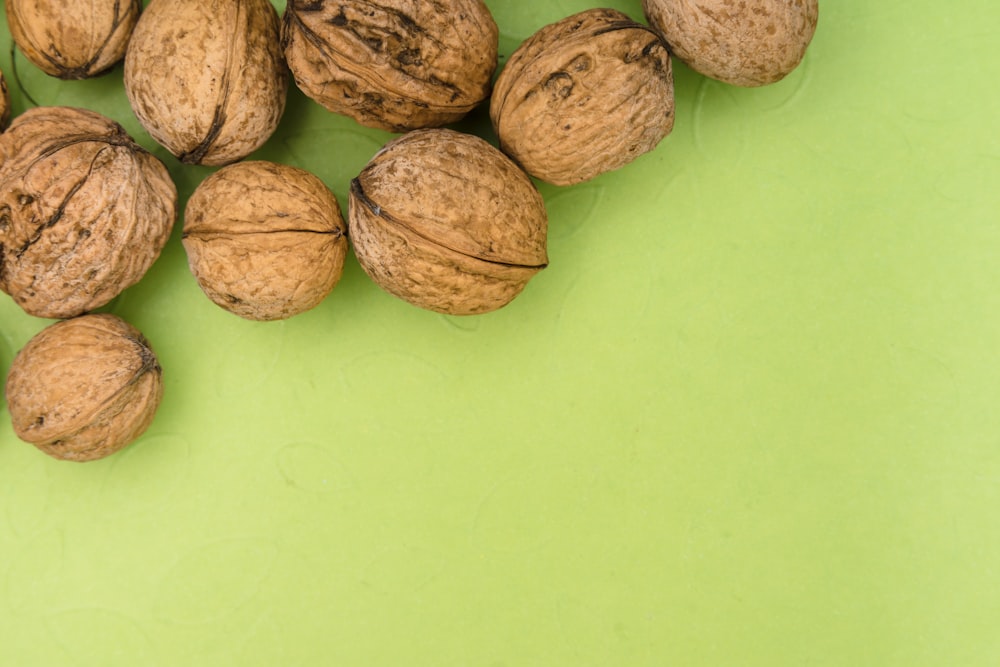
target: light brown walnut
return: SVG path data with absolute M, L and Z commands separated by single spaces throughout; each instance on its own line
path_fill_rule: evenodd
M 556 185 L 575 184 L 622 167 L 651 150 L 672 131 L 674 120 L 674 84 L 667 46 L 656 32 L 614 9 L 594 9 L 575 14 L 539 30 L 518 47 L 498 77 L 491 99 L 490 116 L 502 149 L 533 176 Z
M 122 60 L 131 34 L 142 10 L 141 0 L 10 0 L 6 0 L 6 14 L 12 38 L 26 58 L 47 74 L 63 79 L 84 79 L 102 74 Z
M 103 306 L 128 287 L 138 282 L 159 256 L 169 236 L 176 217 L 177 191 L 164 164 L 133 141 L 119 124 L 93 111 L 64 107 L 36 107 L 18 116 L 0 137 L 0 287 L 28 314 L 48 318 L 68 318 Z
M 479 137 L 443 128 L 411 131 L 387 144 L 352 182 L 349 205 L 349 229 L 355 253 L 363 269 L 384 290 L 416 306 L 446 314 L 463 315 L 488 312 L 504 306 L 522 292 L 528 281 L 547 265 L 547 219 L 543 199 L 528 176 L 504 154 Z
M 458 120 L 489 96 L 491 79 L 498 63 L 498 28 L 485 2 L 478 0 L 289 0 L 283 17 L 282 36 L 286 58 L 297 85 L 308 96 L 331 111 L 351 117 L 363 125 L 398 132 L 419 128 L 440 126 Z
M 151 136 L 184 163 L 219 166 L 240 160 L 264 144 L 276 129 L 285 108 L 288 76 L 279 41 L 279 17 L 269 0 L 152 0 L 137 24 L 126 53 L 124 73 L 125 90 L 136 117 Z
M 196 189 L 186 205 L 182 241 L 188 256 L 190 268 L 202 290 L 214 303 L 235 314 L 250 320 L 274 320 L 285 319 L 315 307 L 330 293 L 341 277 L 347 250 L 346 227 L 336 198 L 318 177 L 299 168 L 263 161 L 247 161 L 224 167 L 205 179 Z
M 738 86 L 753 87 L 774 83 L 784 78 L 799 65 L 814 35 L 818 19 L 818 0 L 643 0 L 644 12 L 651 26 L 662 34 L 676 57 L 697 72 L 714 79 Z
M 50 325 L 35 336 L 16 355 L 9 370 L 5 390 L 12 426 L 17 436 L 55 458 L 79 462 L 95 460 L 115 453 L 139 437 L 151 424 L 161 400 L 163 390 L 162 371 L 156 356 L 141 332 L 112 314 L 89 314 Z

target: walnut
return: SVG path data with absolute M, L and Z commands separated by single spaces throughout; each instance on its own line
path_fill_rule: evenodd
M 547 218 L 543 201 L 529 177 L 506 156 L 481 138 L 446 129 L 415 130 L 394 140 L 377 153 L 351 185 L 348 221 L 354 251 L 364 271 L 384 290 L 419 307 L 447 314 L 475 314 L 494 310 L 508 304 L 548 262 L 546 251 Z
M 30 315 L 48 318 L 68 318 L 101 306 L 138 281 L 155 261 L 168 239 L 176 216 L 176 189 L 164 165 L 130 138 L 120 125 L 92 111 L 63 107 L 38 107 L 22 113 L 0 137 L 0 286 Z
M 643 0 L 643 8 L 650 25 L 661 33 L 669 44 L 674 55 L 694 70 L 708 77 L 738 86 L 753 87 L 777 82 L 794 70 L 802 60 L 815 31 L 818 18 L 818 0 L 696 0 Z
M 483 0 L 289 0 L 283 17 L 282 38 L 287 61 L 297 83 L 304 93 L 331 111 L 351 117 L 363 125 L 397 132 L 426 127 L 436 127 L 458 120 L 489 96 L 491 79 L 498 62 L 498 27 Z
M 9 123 L 11 115 L 11 99 L 4 75 L 0 71 L 0 132 L 4 131 L 7 127 Z
M 489 114 L 503 150 L 535 177 L 557 185 L 575 184 L 621 167 L 654 148 L 672 130 L 674 122 L 674 86 L 670 59 L 666 45 L 654 31 L 614 9 L 592 9 L 568 17 L 540 29 L 517 48 L 495 82 Z
M 318 177 L 302 169 L 263 161 L 250 161 L 227 166 L 208 177 L 197 187 L 186 206 L 182 241 L 188 255 L 190 267 L 202 289 L 211 300 L 226 310 L 251 320 L 274 320 L 287 318 L 316 306 L 329 294 L 341 277 L 347 250 L 346 227 L 336 198 Z
M 103 73 L 122 60 L 132 31 L 142 10 L 141 0 L 91 0 L 85 3 L 78 0 L 6 0 L 6 14 L 11 34 L 15 43 L 27 59 L 47 74 L 63 79 L 81 79 L 93 77 Z
M 118 451 L 139 437 L 151 423 L 161 399 L 163 388 L 161 368 L 149 344 L 138 330 L 116 316 L 109 314 L 89 314 L 50 325 L 32 338 L 13 359 L 6 382 L 5 392 L 13 429 L 17 436 L 55 458 L 81 462 L 99 459 Z
M 152 137 L 185 163 L 221 166 L 242 159 L 265 143 L 277 127 L 285 107 L 288 75 L 279 44 L 279 17 L 269 0 L 153 0 L 138 21 L 126 54 L 124 76 L 126 93 L 136 117 Z

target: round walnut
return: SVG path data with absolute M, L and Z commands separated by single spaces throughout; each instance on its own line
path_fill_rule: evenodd
M 761 86 L 779 81 L 795 69 L 802 60 L 815 31 L 818 18 L 818 0 L 696 0 L 643 0 L 643 8 L 650 25 L 661 33 L 670 45 L 673 54 L 692 69 L 708 77 L 734 85 L 746 87 Z
M 346 227 L 337 200 L 319 178 L 301 169 L 263 161 L 249 161 L 225 167 L 203 180 L 186 205 L 182 241 L 188 255 L 190 267 L 201 288 L 211 300 L 226 310 L 251 320 L 275 320 L 288 318 L 314 307 L 330 293 L 341 277 L 347 250 Z
M 160 402 L 163 389 L 161 368 L 149 344 L 138 330 L 112 314 L 90 314 L 49 325 L 30 340 L 14 358 L 7 378 L 5 391 L 13 430 L 19 438 L 58 459 L 81 462 L 99 459 L 118 451 L 139 437 L 151 423 Z
M 98 308 L 138 281 L 158 257 L 170 234 L 176 215 L 176 188 L 163 164 L 131 139 L 120 125 L 92 111 L 63 107 L 37 107 L 20 114 L 0 137 L 0 286 L 30 315 L 48 318 L 67 318 Z
M 288 76 L 279 44 L 279 18 L 269 0 L 152 0 L 137 25 L 125 56 L 124 88 L 136 117 L 153 138 L 185 163 L 219 166 L 240 160 L 264 144 L 276 129 L 285 108 Z
M 27 59 L 47 74 L 63 79 L 82 79 L 96 76 L 108 70 L 123 58 L 130 36 L 142 10 L 141 0 L 91 0 L 85 3 L 78 0 L 6 0 L 6 14 L 11 34 L 15 43 Z
M 502 149 L 532 175 L 555 185 L 576 184 L 625 165 L 652 149 L 671 132 L 674 122 L 674 86 L 668 48 L 657 33 L 614 9 L 594 9 L 579 13 L 542 28 L 517 48 L 497 79 L 491 100 L 490 115 Z
M 304 93 L 331 111 L 351 117 L 363 125 L 398 132 L 419 128 L 440 126 L 460 119 L 489 95 L 491 79 L 498 62 L 498 27 L 483 0 L 289 0 L 283 19 L 282 37 L 287 61 L 296 82 Z
M 528 176 L 502 153 L 479 137 L 444 129 L 427 129 L 410 132 L 384 146 L 351 184 L 349 207 L 349 228 L 356 256 L 365 272 L 387 292 L 420 307 L 447 314 L 459 315 L 489 312 L 508 304 L 547 263 L 546 247 L 547 219 L 543 200 Z

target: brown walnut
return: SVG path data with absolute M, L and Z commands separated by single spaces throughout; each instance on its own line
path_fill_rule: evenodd
M 226 310 L 251 320 L 275 320 L 288 318 L 316 306 L 330 293 L 341 277 L 347 250 L 346 227 L 336 198 L 318 177 L 302 169 L 263 161 L 250 161 L 227 166 L 208 177 L 197 187 L 186 206 L 182 241 L 189 258 L 189 265 L 201 288 L 211 300 Z
M 442 313 L 458 315 L 491 311 L 508 304 L 547 263 L 546 245 L 547 219 L 543 199 L 527 175 L 501 152 L 481 138 L 446 129 L 415 130 L 388 143 L 352 182 L 349 205 L 349 228 L 355 253 L 364 271 L 386 291 L 417 306 Z
M 32 338 L 13 360 L 7 377 L 5 391 L 13 429 L 19 438 L 58 459 L 81 462 L 99 459 L 118 451 L 139 437 L 150 425 L 161 400 L 163 388 L 161 368 L 149 344 L 139 331 L 116 316 L 109 314 L 89 314 L 50 325 Z
M 85 2 L 78 0 L 6 0 L 6 13 L 12 38 L 25 57 L 47 74 L 63 79 L 82 79 L 96 76 L 108 70 L 123 58 L 130 36 L 142 10 L 141 0 L 92 0 Z
M 49 318 L 68 318 L 104 305 L 127 288 L 140 280 L 159 255 L 170 234 L 176 215 L 176 189 L 164 165 L 130 138 L 119 124 L 92 111 L 65 107 L 37 107 L 20 114 L 0 137 L 0 289 L 9 294 L 28 314 Z
M 714 79 L 738 86 L 753 87 L 777 82 L 794 70 L 802 60 L 816 29 L 818 17 L 818 0 L 643 0 L 644 12 L 651 26 L 662 34 L 676 57 L 697 72 Z
M 4 131 L 7 127 L 9 123 L 11 115 L 11 98 L 4 75 L 0 71 L 0 132 Z
M 613 9 L 591 9 L 563 19 L 540 29 L 517 48 L 499 75 L 491 99 L 490 116 L 502 149 L 532 175 L 558 186 L 582 182 L 621 167 L 654 148 L 672 130 L 674 122 L 674 85 L 668 48 L 656 32 Z
M 498 28 L 486 4 L 481 0 L 289 0 L 283 19 L 282 38 L 287 61 L 296 82 L 304 93 L 331 111 L 351 117 L 363 125 L 398 132 L 419 128 L 440 126 L 460 119 L 489 95 L 491 79 L 498 62 Z
M 126 54 L 124 75 L 125 89 L 135 115 L 152 137 L 185 163 L 221 166 L 242 159 L 265 143 L 277 127 L 285 107 L 288 75 L 279 44 L 279 17 L 269 0 L 153 0 L 143 13 L 135 29 Z

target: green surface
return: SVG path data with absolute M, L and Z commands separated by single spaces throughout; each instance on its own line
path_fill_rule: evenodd
M 0 409 L 0 665 L 346 665 L 362 667 L 994 666 L 1000 663 L 1000 225 L 999 59 L 994 45 L 1000 5 L 990 2 L 825 0 L 816 37 L 802 66 L 779 85 L 749 91 L 711 82 L 677 65 L 677 129 L 656 150 L 620 171 L 568 189 L 542 186 L 551 217 L 550 264 L 508 308 L 475 318 L 446 317 L 416 309 L 378 290 L 350 256 L 343 281 L 319 308 L 282 323 L 250 323 L 220 310 L 198 291 L 176 233 L 150 274 L 108 307 L 148 335 L 165 369 L 166 397 L 148 434 L 120 454 L 88 465 L 57 462 L 14 438 L 5 406 Z M 312 169 L 345 203 L 349 181 L 390 135 L 361 128 L 292 92 L 283 126 L 258 156 Z M 98 81 L 65 83 L 46 78 L 17 55 L 23 85 L 39 103 L 85 105 L 117 119 L 149 148 L 121 92 L 121 68 Z M 593 3 L 493 1 L 505 55 L 537 28 Z M 0 294 L 0 371 L 5 377 L 12 355 L 43 325 Z M 185 198 L 209 169 L 184 168 L 159 149 Z M 479 112 L 459 127 L 489 136 L 486 116 Z M 2 30 L 0 65 L 10 81 L 9 34 Z M 640 18 L 640 0 L 605 2 Z M 28 103 L 12 81 L 16 113 Z

